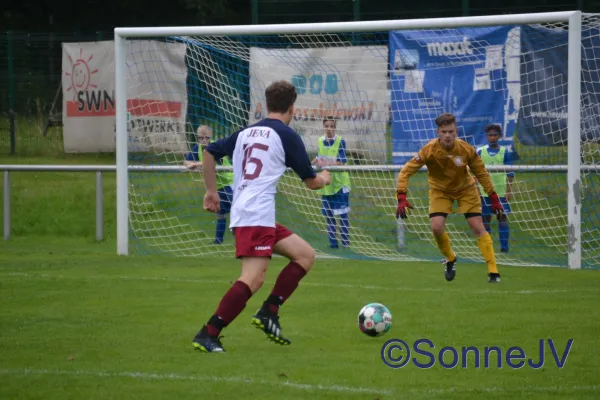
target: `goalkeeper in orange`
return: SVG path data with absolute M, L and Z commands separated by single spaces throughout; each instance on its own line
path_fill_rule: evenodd
M 458 213 L 464 215 L 471 229 L 478 239 L 478 246 L 488 266 L 488 282 L 495 283 L 500 281 L 491 235 L 486 230 L 481 216 L 482 208 L 480 197 L 475 181 L 469 172 L 469 168 L 481 184 L 491 201 L 491 209 L 500 218 L 503 212 L 503 208 L 484 163 L 473 147 L 466 142 L 457 138 L 456 117 L 451 114 L 446 113 L 439 116 L 435 121 L 439 138 L 432 140 L 423 147 L 416 156 L 404 165 L 397 178 L 397 195 L 398 203 L 396 218 L 407 218 L 407 210 L 413 208 L 407 200 L 408 181 L 410 177 L 425 165 L 427 168 L 429 188 L 429 213 L 431 228 L 438 247 L 445 258 L 442 262 L 445 272 L 445 279 L 450 282 L 455 278 L 457 257 L 452 249 L 450 239 L 445 230 L 446 217 L 453 211 L 454 200 L 458 202 Z

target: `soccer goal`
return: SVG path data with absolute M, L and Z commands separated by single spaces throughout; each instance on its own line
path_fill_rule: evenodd
M 350 200 L 341 208 L 324 207 L 323 194 L 308 190 L 290 170 L 280 181 L 277 198 L 277 220 L 309 241 L 321 257 L 362 258 L 378 260 L 440 260 L 440 256 L 429 228 L 428 189 L 425 170 L 411 178 L 408 198 L 415 207 L 407 220 L 396 221 L 396 177 L 403 164 L 436 135 L 435 118 L 444 111 L 456 114 L 460 137 L 485 153 L 488 166 L 510 207 L 507 221 L 489 221 L 499 263 L 525 266 L 556 265 L 575 269 L 600 266 L 600 69 L 596 61 L 600 50 L 600 17 L 575 11 L 567 12 L 453 18 L 307 24 L 185 27 L 115 28 L 116 82 L 117 214 L 118 254 L 157 252 L 183 256 L 234 256 L 234 240 L 227 228 L 221 244 L 217 239 L 224 223 L 202 209 L 204 190 L 201 169 L 190 170 L 183 166 L 186 159 L 195 160 L 193 150 L 208 128 L 216 140 L 267 116 L 263 90 L 274 80 L 291 80 L 299 94 L 292 126 L 302 137 L 312 159 L 319 154 L 325 116 L 335 117 L 335 135 L 344 138 L 331 150 L 338 164 L 324 167 L 337 174 L 346 173 L 339 190 Z M 460 260 L 482 262 L 477 243 L 462 215 L 450 214 L 446 227 Z M 485 129 L 490 124 L 500 128 L 499 148 L 489 143 Z M 232 170 L 227 165 L 217 167 L 220 174 Z

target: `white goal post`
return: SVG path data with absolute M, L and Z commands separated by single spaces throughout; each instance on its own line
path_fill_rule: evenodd
M 587 171 L 598 172 L 596 162 L 582 166 L 581 94 L 582 74 L 582 13 L 578 11 L 545 13 L 425 19 L 303 24 L 224 26 L 118 28 L 114 29 L 115 62 L 116 154 L 117 176 L 117 254 L 129 255 L 133 212 L 131 207 L 139 207 L 145 200 L 134 203 L 139 190 L 156 191 L 139 183 L 135 187 L 130 180 L 130 173 L 140 164 L 130 155 L 130 92 L 132 75 L 150 74 L 151 65 L 155 62 L 151 57 L 145 62 L 143 55 L 136 60 L 127 44 L 133 41 L 177 38 L 191 47 L 197 47 L 196 53 L 207 74 L 215 73 L 217 81 L 216 67 L 210 67 L 210 60 L 201 58 L 204 51 L 212 51 L 216 45 L 219 51 L 231 52 L 226 57 L 246 57 L 245 48 L 237 47 L 218 46 L 223 42 L 211 41 L 198 45 L 205 37 L 233 38 L 232 43 L 240 37 L 253 37 L 244 43 L 257 43 L 259 37 L 306 37 L 306 47 L 322 48 L 333 42 L 338 47 L 343 47 L 333 38 L 337 34 L 401 31 L 434 30 L 441 32 L 447 29 L 470 27 L 484 27 L 510 25 L 528 25 L 561 24 L 568 33 L 568 75 L 566 103 L 568 109 L 566 146 L 567 158 L 561 165 L 539 162 L 535 165 L 517 165 L 494 168 L 488 170 L 515 171 L 524 174 L 554 170 L 566 172 L 565 209 L 566 233 L 564 238 L 539 237 L 540 244 L 563 240 L 558 246 L 564 246 L 567 264 L 570 269 L 580 269 L 582 265 L 582 242 L 581 238 L 582 206 L 581 201 L 582 174 Z M 395 187 L 393 178 L 403 165 L 385 159 L 365 165 L 331 167 L 332 171 L 347 171 L 351 174 L 372 171 L 387 172 L 391 174 L 365 178 L 359 185 L 365 193 L 365 201 L 376 201 L 383 194 L 380 187 L 386 185 L 390 194 L 385 213 L 396 223 L 392 210 Z M 164 239 L 169 235 L 179 235 L 173 228 L 175 223 L 170 222 L 169 232 L 153 233 L 152 242 L 159 251 L 169 251 L 176 255 L 200 255 L 203 251 L 191 252 L 186 238 L 174 243 Z M 301 209 L 311 206 L 309 214 L 313 215 L 316 222 L 320 217 L 320 197 L 308 198 L 290 203 Z M 154 156 L 164 157 L 163 164 L 180 165 L 183 161 L 183 154 L 156 149 Z M 158 218 L 170 219 L 172 215 L 158 214 L 156 202 L 152 207 L 154 214 L 146 213 L 140 226 L 150 226 Z M 419 225 L 409 229 L 429 246 L 432 242 L 426 238 L 427 220 L 424 216 Z M 364 255 L 370 258 L 378 258 L 375 254 L 358 247 L 349 257 Z M 380 242 L 379 234 L 373 234 L 363 248 L 371 247 Z M 396 257 L 387 253 L 381 259 L 420 259 L 418 255 Z M 203 214 L 201 192 L 195 202 L 198 214 Z M 352 232 L 358 241 L 369 234 L 357 230 Z M 240 125 L 249 121 L 237 120 L 239 111 L 233 110 L 231 116 Z M 515 265 L 536 265 L 531 259 L 518 261 Z M 438 258 L 435 246 L 430 246 L 428 250 L 434 258 Z M 196 126 L 186 130 L 186 137 L 194 134 Z M 202 180 L 197 176 L 191 178 L 199 188 Z M 214 91 L 222 91 L 226 97 L 228 88 L 215 87 Z M 354 218 L 371 218 L 365 211 L 365 216 L 354 216 Z M 213 107 L 230 108 L 230 103 Z M 326 237 L 327 231 L 324 227 L 319 229 Z M 139 228 L 139 235 L 143 236 L 144 228 Z M 599 264 L 595 254 L 593 263 Z M 146 68 L 142 71 L 141 66 L 146 62 Z M 524 224 L 533 223 L 525 219 Z M 544 200 L 538 196 L 535 201 Z M 457 220 L 457 225 L 465 222 Z M 218 252 L 210 250 L 206 254 Z M 523 190 L 523 194 L 532 189 Z

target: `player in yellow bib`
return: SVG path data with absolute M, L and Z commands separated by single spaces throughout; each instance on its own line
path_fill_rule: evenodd
M 493 184 L 503 206 L 504 212 L 498 222 L 500 244 L 501 252 L 509 252 L 509 239 L 510 233 L 509 228 L 508 215 L 512 212 L 509 204 L 512 194 L 512 184 L 514 177 L 514 173 L 496 172 L 490 173 Z M 489 144 L 478 149 L 477 152 L 485 165 L 512 165 L 515 152 L 509 147 L 500 145 L 499 141 L 502 136 L 502 128 L 498 125 L 487 125 L 484 129 Z M 491 202 L 487 196 L 481 196 L 482 208 L 482 215 L 484 226 L 488 233 L 491 233 L 491 229 L 492 213 L 490 208 Z M 485 193 L 482 186 L 479 184 L 480 193 Z
M 350 247 L 349 226 L 349 221 L 348 214 L 350 210 L 349 200 L 350 190 L 350 180 L 348 172 L 340 172 L 336 171 L 331 173 L 331 184 L 318 191 L 322 196 L 322 213 L 326 218 L 329 243 L 330 248 L 339 248 L 337 233 L 337 223 L 336 218 L 340 219 L 340 239 L 342 247 Z M 318 145 L 318 154 L 312 163 L 320 167 L 325 166 L 345 165 L 347 163 L 346 150 L 346 142 L 342 137 L 336 134 L 336 120 L 332 117 L 326 117 L 323 121 L 325 135 L 319 138 Z
M 214 244 L 222 244 L 224 239 L 224 235 L 226 228 L 226 216 L 230 211 L 233 198 L 233 192 L 232 187 L 234 178 L 233 172 L 225 171 L 221 171 L 217 173 L 217 188 L 220 199 L 220 210 L 217 214 L 217 223 Z M 202 156 L 203 150 L 209 143 L 213 142 L 212 137 L 212 131 L 210 127 L 203 125 L 197 129 L 197 142 L 189 153 L 185 155 L 184 166 L 190 170 L 199 170 L 202 166 Z M 227 158 L 223 158 L 220 165 L 227 166 L 231 166 L 231 161 Z

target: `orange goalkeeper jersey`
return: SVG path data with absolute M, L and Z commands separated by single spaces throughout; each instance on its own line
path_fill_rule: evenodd
M 406 193 L 409 178 L 425 165 L 427 168 L 428 180 L 430 187 L 449 193 L 457 193 L 476 184 L 469 172 L 469 168 L 481 184 L 488 195 L 495 190 L 490 177 L 481 158 L 473 147 L 465 141 L 457 139 L 452 149 L 447 151 L 440 144 L 439 139 L 433 139 L 420 149 L 417 155 L 406 163 L 398 175 L 397 182 L 397 191 Z

